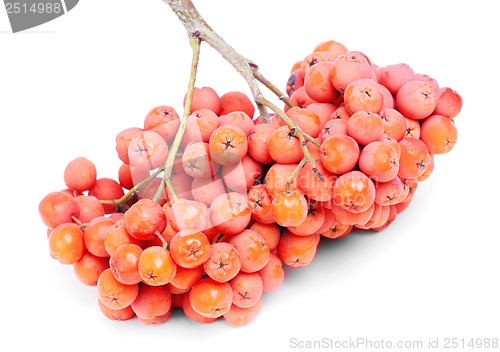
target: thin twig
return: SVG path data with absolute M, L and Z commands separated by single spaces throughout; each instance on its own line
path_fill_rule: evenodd
M 282 92 L 271 82 L 266 78 L 264 76 L 258 69 L 254 69 L 253 72 L 254 72 L 254 76 L 257 80 L 263 84 L 270 90 L 282 101 L 290 108 L 295 106 L 295 104 L 289 99 L 287 95 Z
M 262 96 L 258 98 L 262 104 L 266 106 L 280 116 L 290 127 L 294 132 L 295 136 L 299 139 L 304 156 L 305 159 L 310 162 L 314 173 L 320 180 L 325 181 L 325 179 L 318 170 L 316 160 L 312 156 L 309 151 L 307 145 L 306 134 L 295 124 L 293 120 L 282 111 L 276 106 Z M 313 139 L 311 143 L 312 143 L 318 147 L 320 146 L 319 142 L 318 142 Z
M 102 204 L 111 204 L 116 206 L 120 206 L 127 202 L 132 196 L 146 184 L 153 179 L 163 171 L 163 167 L 158 169 L 145 179 L 144 180 L 140 182 L 132 188 L 123 196 L 120 199 L 116 200 L 100 200 L 101 205 Z
M 190 77 L 185 102 L 184 110 L 180 125 L 173 142 L 170 148 L 164 164 L 164 172 L 162 180 L 153 200 L 156 201 L 160 198 L 166 186 L 167 186 L 174 201 L 179 200 L 171 181 L 171 174 L 174 162 L 185 131 L 187 126 L 187 123 L 191 108 L 199 58 L 200 50 L 200 39 L 197 34 L 190 37 L 190 42 L 193 52 Z
M 292 119 L 287 116 L 284 112 L 273 104 L 262 95 L 259 87 L 258 80 L 268 88 L 289 106 L 294 104 L 275 86 L 271 83 L 261 74 L 257 65 L 237 52 L 209 26 L 196 9 L 191 0 L 162 0 L 169 5 L 184 26 L 189 36 L 192 36 L 195 32 L 199 39 L 206 42 L 224 57 L 247 82 L 260 113 L 263 123 L 269 123 L 270 119 L 266 108 L 270 109 L 280 116 L 289 126 L 300 140 L 305 159 L 311 163 L 314 172 L 321 180 L 325 180 L 316 167 L 316 160 L 313 159 L 308 149 L 307 141 L 320 148 L 320 143 L 316 140 L 301 130 Z
M 223 235 L 223 233 L 222 235 L 221 233 L 217 235 L 214 239 L 212 243 L 213 244 L 217 243 L 222 239 Z
M 169 249 L 169 244 L 158 230 L 157 230 L 153 233 L 161 240 L 163 248 L 168 249 Z
M 252 61 L 246 58 L 233 49 L 228 43 L 215 32 L 201 16 L 193 4 L 191 0 L 162 0 L 168 4 L 183 24 L 189 36 L 196 32 L 201 40 L 206 42 L 224 57 L 242 76 L 246 81 L 257 105 L 257 107 L 264 123 L 269 123 L 269 115 L 266 108 L 261 104 L 256 99 L 261 93 L 258 83 L 254 76 L 253 69 L 257 67 Z
M 288 179 L 286 185 L 286 191 L 287 193 L 291 190 L 290 189 L 291 184 L 293 184 L 295 178 L 298 173 L 302 168 L 306 162 L 307 160 L 306 158 L 302 158 L 300 162 L 295 169 Z

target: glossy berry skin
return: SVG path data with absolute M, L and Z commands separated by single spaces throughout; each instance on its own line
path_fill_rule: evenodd
M 182 305 L 182 309 L 187 318 L 188 318 L 197 322 L 205 324 L 211 323 L 217 320 L 217 318 L 210 318 L 202 315 L 196 312 L 193 308 L 190 302 L 189 293 L 185 293 L 183 297 Z
M 77 201 L 71 196 L 64 192 L 51 192 L 39 203 L 39 213 L 42 220 L 45 225 L 50 228 L 53 229 L 59 225 L 65 223 L 72 223 L 72 216 L 79 217 L 80 210 Z
M 294 94 L 296 90 L 304 86 L 304 84 L 305 72 L 301 69 L 297 69 L 292 72 L 287 81 L 286 89 L 286 93 L 290 96 Z
M 192 308 L 200 315 L 210 318 L 216 318 L 228 312 L 231 306 L 233 298 L 233 291 L 229 283 L 220 283 L 215 281 L 210 278 L 204 278 L 197 283 L 191 290 L 189 294 L 189 298 Z
M 104 257 L 99 257 L 95 256 L 86 250 L 82 257 L 73 265 L 73 269 L 76 276 L 82 283 L 88 286 L 96 286 L 100 275 L 103 271 L 109 268 L 109 262 L 108 258 Z
M 262 305 L 262 299 L 259 299 L 257 303 L 250 307 L 246 308 L 242 308 L 232 304 L 228 312 L 223 315 L 223 318 L 229 323 L 234 326 L 241 326 L 247 324 L 253 320 L 257 316 L 261 309 Z
M 248 152 L 252 157 L 252 158 L 261 163 L 268 164 L 274 162 L 269 152 L 269 145 L 270 139 L 273 133 L 277 128 L 271 124 L 258 124 L 253 127 L 248 137 Z
M 275 223 L 269 224 L 265 224 L 257 221 L 250 226 L 250 230 L 257 231 L 262 237 L 267 246 L 271 251 L 276 248 L 280 239 L 281 233 L 280 227 Z
M 435 115 L 441 115 L 445 116 L 449 118 L 453 118 L 457 116 L 461 110 L 463 102 L 461 97 L 456 91 L 452 89 L 447 87 L 443 87 L 437 91 L 438 98 L 436 107 L 433 113 Z
M 135 185 L 139 183 L 145 179 L 149 176 L 149 171 L 139 169 L 133 166 L 126 164 L 122 164 L 118 170 L 118 181 L 123 188 L 128 189 L 132 189 Z
M 282 262 L 279 257 L 274 254 L 271 254 L 268 263 L 257 273 L 261 276 L 263 283 L 263 292 L 270 292 L 278 288 L 282 283 L 284 279 L 284 271 L 282 267 Z
M 218 174 L 213 177 L 215 178 L 199 179 L 193 179 L 191 186 L 191 192 L 194 199 L 195 200 L 207 206 L 210 206 L 214 199 L 218 196 L 222 194 L 226 193 L 226 187 L 224 183 L 220 174 Z
M 234 126 L 221 126 L 214 131 L 210 137 L 209 142 L 209 151 L 212 158 L 215 162 L 221 165 L 227 165 L 236 164 L 244 157 L 248 150 L 248 142 L 245 133 L 241 128 Z
M 286 188 L 287 182 L 290 178 L 297 166 L 296 164 L 282 164 L 276 163 L 269 169 L 266 175 L 265 180 L 265 184 L 267 192 L 273 197 L 280 193 L 286 192 Z M 299 180 L 295 177 L 293 181 L 290 185 L 289 190 L 291 191 L 299 189 Z
M 332 206 L 331 212 L 333 213 L 333 220 L 329 227 L 323 230 L 320 234 L 324 234 L 326 230 L 331 230 L 335 224 L 347 225 L 346 228 L 350 225 L 363 225 L 370 220 L 373 214 L 374 210 L 374 205 L 372 204 L 369 208 L 362 212 L 354 213 L 346 209 L 339 205 L 334 202 Z M 329 236 L 324 235 L 328 238 Z M 338 231 L 338 225 L 337 228 Z
M 241 193 L 247 192 L 254 184 L 260 184 L 260 180 L 262 175 L 262 164 L 254 160 L 248 153 L 238 164 L 224 166 L 222 169 L 222 177 L 227 187 L 234 191 Z
M 125 212 L 124 220 L 125 226 L 130 235 L 139 240 L 152 240 L 155 236 L 155 231 L 163 232 L 166 226 L 166 216 L 162 207 L 157 203 L 148 199 L 141 199 Z
M 170 252 L 174 261 L 176 264 L 186 268 L 193 268 L 203 264 L 209 258 L 210 244 L 206 236 L 202 232 L 195 230 L 181 230 L 173 238 L 170 244 Z
M 129 160 L 131 165 L 143 170 L 153 170 L 163 165 L 168 153 L 168 146 L 164 138 L 155 132 L 151 131 L 145 131 L 139 133 L 133 137 L 129 144 L 128 151 Z
M 131 305 L 131 307 L 137 316 L 144 319 L 152 319 L 158 316 L 162 316 L 168 313 L 171 308 L 171 295 L 166 286 L 157 286 L 141 285 L 137 297 Z
M 100 216 L 104 216 L 105 212 L 104 211 L 104 207 L 96 197 L 82 195 L 75 198 L 78 204 L 80 209 L 80 213 L 77 219 L 83 223 L 88 223 L 93 219 Z
M 321 141 L 324 142 L 327 138 L 338 135 L 347 135 L 347 121 L 343 119 L 337 118 L 326 121 L 323 127 L 321 133 Z
M 348 51 L 346 47 L 342 44 L 333 40 L 329 40 L 320 43 L 314 48 L 313 52 L 322 52 L 327 54 L 329 58 L 329 60 L 333 61 L 334 60 L 341 55 L 346 53 Z
M 365 211 L 373 204 L 375 197 L 375 187 L 372 181 L 363 173 L 359 171 L 351 171 L 351 172 L 341 175 L 337 180 L 334 186 L 334 199 L 335 203 L 348 210 L 354 213 L 359 213 Z
M 308 211 L 307 202 L 304 196 L 296 191 L 285 193 L 279 193 L 273 198 L 272 205 L 272 212 L 276 222 L 281 226 L 285 227 L 290 226 L 299 226 L 306 219 Z
M 327 121 L 331 120 L 332 118 L 332 114 L 336 111 L 337 107 L 337 106 L 332 103 L 313 103 L 307 107 L 307 110 L 311 111 L 317 115 L 320 121 L 320 126 L 323 127 Z
M 131 319 L 135 314 L 130 305 L 123 308 L 117 309 L 112 309 L 103 304 L 98 298 L 98 305 L 100 310 L 104 316 L 111 320 L 125 321 Z
M 391 180 L 387 182 L 378 182 L 376 185 L 376 192 L 375 203 L 382 205 L 389 205 L 396 204 L 404 190 L 400 177 L 396 177 Z
M 138 320 L 142 322 L 141 323 L 148 325 L 155 324 L 162 324 L 169 320 L 170 317 L 172 312 L 172 309 L 170 309 L 166 314 L 162 315 L 158 315 L 153 318 L 149 319 L 146 319 L 139 316 L 137 316 Z
M 333 85 L 339 92 L 343 93 L 348 85 L 353 81 L 364 78 L 371 78 L 373 73 L 370 65 L 366 59 L 361 55 L 355 54 L 357 53 L 346 52 L 333 61 L 330 77 Z
M 167 106 L 159 106 L 152 109 L 147 115 L 144 121 L 144 129 L 147 130 L 152 131 L 158 134 L 166 141 L 172 140 L 175 136 L 175 132 L 178 128 L 180 123 L 179 117 L 174 108 Z
M 362 111 L 358 111 L 352 115 L 347 124 L 347 129 L 349 137 L 350 136 L 360 144 L 364 146 L 374 141 L 382 139 L 384 131 L 384 126 L 379 114 Z
M 303 152 L 301 146 L 300 140 L 292 133 L 290 127 L 284 126 L 275 130 L 270 139 L 268 147 L 270 155 L 274 161 L 279 163 L 286 164 L 296 163 L 300 161 L 303 157 Z
M 348 225 L 340 223 L 338 220 L 335 220 L 330 227 L 323 232 L 322 231 L 321 236 L 326 238 L 333 239 L 339 239 L 348 235 L 351 231 L 353 227 L 352 225 Z
M 134 244 L 124 244 L 114 251 L 110 258 L 110 268 L 115 278 L 120 282 L 129 285 L 140 283 L 142 279 L 139 274 L 138 265 L 139 258 L 143 252 L 141 248 Z
M 201 109 L 208 109 L 212 111 L 217 115 L 221 114 L 220 113 L 221 107 L 221 103 L 220 98 L 213 88 L 209 87 L 204 87 L 200 88 L 195 86 L 193 93 L 193 98 L 191 108 L 191 113 Z M 184 102 L 185 104 L 185 97 Z
M 407 126 L 406 131 L 404 137 L 419 138 L 420 138 L 420 130 L 421 132 L 420 124 L 417 120 L 409 119 L 410 118 L 405 118 L 406 124 Z
M 256 273 L 247 273 L 241 272 L 233 278 L 230 282 L 231 287 L 233 290 L 233 304 L 241 308 L 248 308 L 254 305 L 258 302 L 262 295 L 263 291 L 263 282 L 261 277 Z
M 183 153 L 182 162 L 183 167 L 186 174 L 194 178 L 213 178 L 215 174 L 219 171 L 220 165 L 215 162 L 211 156 L 208 143 L 201 142 L 197 142 L 187 146 Z
M 280 257 L 284 264 L 294 267 L 305 266 L 310 264 L 315 255 L 318 241 L 316 235 L 302 236 L 295 235 L 287 230 L 285 230 L 278 246 L 278 256 Z
M 82 232 L 79 226 L 75 224 L 67 223 L 69 224 L 62 224 L 56 227 L 51 233 L 49 237 L 49 246 L 51 255 L 63 264 L 73 264 L 80 260 L 85 251 Z
M 225 115 L 221 115 L 219 118 L 220 122 L 220 126 L 235 126 L 240 128 L 244 132 L 245 136 L 248 136 L 254 126 L 252 119 L 244 112 L 240 111 L 234 111 Z
M 205 272 L 209 277 L 218 282 L 227 282 L 237 275 L 241 268 L 240 254 L 232 244 L 221 242 L 211 245 L 209 258 L 203 265 Z
M 185 268 L 181 266 L 177 266 L 176 274 L 169 284 L 180 290 L 184 290 L 186 292 L 194 286 L 194 284 L 200 280 L 204 274 L 204 270 L 202 265 L 192 268 Z
M 248 193 L 248 204 L 250 208 L 253 218 L 258 221 L 267 224 L 271 224 L 275 222 L 272 213 L 271 202 L 272 204 L 272 199 L 271 195 L 267 191 L 265 184 L 261 184 L 252 187 Z
M 116 280 L 111 271 L 111 269 L 106 269 L 101 274 L 97 283 L 98 295 L 101 302 L 108 307 L 114 309 L 119 309 L 124 308 L 133 303 L 138 294 L 138 284 L 130 285 L 125 285 Z
M 98 217 L 89 222 L 84 231 L 83 235 L 85 246 L 90 253 L 99 257 L 109 257 L 109 253 L 107 251 L 105 247 L 105 240 L 107 232 L 114 226 L 114 221 L 106 217 L 102 216 L 103 217 Z
M 319 103 L 326 103 L 334 101 L 339 95 L 337 91 L 330 81 L 330 74 L 332 63 L 328 61 L 321 61 L 311 67 L 306 73 L 304 83 L 305 90 L 307 95 Z
M 308 208 L 308 212 L 306 218 L 300 225 L 296 226 L 288 226 L 288 230 L 293 233 L 299 235 L 310 235 L 316 232 L 322 225 L 324 221 L 325 217 L 325 213 L 324 209 L 321 205 L 317 204 L 309 204 Z
M 406 137 L 399 142 L 401 148 L 400 165 L 398 174 L 401 178 L 412 179 L 416 178 L 422 175 L 426 169 L 429 150 L 424 142 L 415 138 Z
M 124 130 L 119 133 L 116 138 L 116 150 L 119 158 L 124 164 L 129 164 L 128 149 L 130 142 L 134 136 L 143 131 L 143 129 L 136 127 L 132 127 Z
M 380 83 L 386 87 L 392 95 L 396 95 L 399 89 L 405 84 L 410 81 L 415 80 L 415 73 L 412 68 L 408 65 L 403 63 L 399 63 L 401 64 L 390 65 L 380 68 Z
M 206 109 L 202 109 L 194 112 L 189 116 L 186 129 L 186 134 L 188 138 L 192 141 L 197 142 L 203 142 L 208 143 L 210 136 L 215 129 L 219 127 L 220 122 L 218 117 L 215 113 L 210 110 Z
M 294 107 L 289 109 L 286 113 L 295 123 L 300 129 L 311 137 L 315 138 L 320 134 L 321 128 L 319 117 L 314 113 L 304 108 Z
M 231 237 L 229 241 L 236 249 L 240 255 L 241 267 L 242 272 L 250 273 L 255 272 L 263 268 L 269 259 L 270 251 L 261 234 L 256 231 L 248 229 L 246 229 L 236 235 Z
M 380 84 L 378 84 L 379 91 L 382 93 L 383 99 L 382 109 L 391 108 L 391 109 L 395 107 L 394 101 L 394 97 L 386 87 Z
M 114 180 L 110 178 L 99 178 L 96 182 L 93 188 L 89 192 L 89 196 L 93 196 L 100 200 L 116 200 L 121 198 L 125 194 L 120 184 Z M 111 204 L 103 204 L 103 207 L 106 214 L 110 214 L 116 212 L 115 206 Z
M 96 179 L 96 168 L 94 164 L 89 160 L 83 157 L 79 157 L 71 161 L 67 166 L 64 172 L 64 181 L 69 189 L 75 189 L 80 192 L 82 192 L 91 189 L 95 185 Z
M 410 81 L 402 86 L 398 91 L 396 97 L 396 105 L 403 116 L 416 120 L 425 118 L 431 115 L 437 106 L 437 93 L 434 89 L 431 84 L 419 81 Z
M 388 143 L 384 141 L 376 141 L 367 145 L 361 152 L 358 164 L 361 171 L 374 180 L 380 182 L 387 182 L 397 176 L 399 169 L 399 159 L 397 151 Z
M 448 117 L 440 115 L 433 115 L 424 120 L 421 126 L 421 134 L 420 138 L 427 146 L 430 152 L 434 154 L 444 154 L 449 152 L 455 145 L 458 135 L 457 129 L 454 123 Z
M 383 95 L 378 86 L 378 83 L 371 79 L 360 79 L 350 83 L 346 88 L 344 94 L 344 100 L 346 108 L 352 113 L 359 111 L 378 113 L 381 109 L 383 105 Z
M 381 117 L 384 127 L 384 133 L 399 142 L 403 137 L 404 138 L 407 127 L 406 121 L 402 114 L 396 110 L 391 108 L 385 108 L 380 111 L 379 116 Z
M 360 150 L 357 142 L 353 138 L 346 135 L 337 135 L 328 138 L 321 144 L 320 151 L 320 156 L 322 164 L 329 172 L 337 174 L 343 174 L 353 169 L 357 162 L 360 154 Z
M 244 93 L 236 91 L 232 91 L 224 94 L 220 97 L 221 107 L 219 115 L 226 115 L 232 112 L 239 111 L 243 112 L 251 118 L 253 118 L 255 111 L 255 107 L 251 101 Z
M 203 204 L 199 202 L 183 199 L 178 199 L 166 212 L 169 223 L 175 231 L 193 229 L 191 230 L 205 231 L 209 225 L 209 212 L 207 207 Z
M 138 240 L 130 235 L 126 229 L 123 218 L 114 223 L 106 232 L 104 242 L 104 246 L 109 255 L 111 256 L 117 248 L 125 244 L 134 244 L 140 247 L 142 246 L 143 242 Z
M 306 92 L 304 86 L 297 88 L 294 93 L 290 96 L 290 99 L 294 105 L 299 107 L 301 108 L 305 108 L 311 104 L 316 103 L 316 101 L 309 97 Z M 287 105 L 284 110 L 286 112 L 290 109 Z
M 322 162 L 317 162 L 316 167 L 317 171 L 324 177 L 320 179 L 313 170 L 311 163 L 306 163 L 300 171 L 298 177 L 300 190 L 310 199 L 318 201 L 327 201 L 331 199 L 333 195 L 333 186 L 337 177 L 337 176 L 328 171 Z M 321 159 L 310 152 L 316 160 Z
M 238 193 L 234 192 L 231 192 L 220 195 L 213 200 L 210 209 L 210 221 L 217 230 L 226 235 L 233 235 L 242 231 L 248 224 L 251 218 L 251 212 L 245 197 Z

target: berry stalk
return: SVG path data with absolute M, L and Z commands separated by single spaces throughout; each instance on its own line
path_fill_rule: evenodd
M 200 51 L 200 39 L 197 32 L 194 32 L 190 37 L 190 42 L 193 52 L 190 77 L 188 87 L 182 119 L 181 119 L 179 128 L 174 138 L 174 140 L 170 149 L 163 168 L 164 172 L 162 180 L 158 189 L 153 199 L 155 202 L 159 199 L 166 185 L 174 201 L 178 201 L 178 198 L 171 181 L 171 174 L 174 162 L 181 142 L 187 126 L 187 123 L 191 108 L 196 77 Z
M 278 88 L 264 77 L 260 72 L 257 65 L 240 54 L 215 32 L 201 16 L 195 7 L 191 0 L 162 0 L 168 4 L 183 24 L 190 38 L 195 33 L 196 37 L 206 42 L 218 52 L 241 74 L 248 84 L 261 116 L 263 123 L 270 123 L 269 115 L 266 108 L 271 109 L 283 119 L 296 134 L 300 141 L 304 154 L 305 159 L 312 164 L 314 173 L 322 180 L 325 180 L 318 171 L 316 167 L 316 162 L 312 157 L 307 146 L 307 140 L 319 147 L 319 142 L 310 137 L 299 128 L 292 119 L 287 116 L 284 112 L 273 104 L 263 96 L 258 85 L 258 80 L 268 88 L 290 107 L 294 105 Z

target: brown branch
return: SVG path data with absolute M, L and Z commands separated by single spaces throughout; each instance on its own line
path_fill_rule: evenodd
M 258 109 L 264 122 L 269 122 L 269 116 L 265 107 L 257 101 L 256 97 L 261 95 L 260 89 L 257 82 L 254 77 L 253 67 L 257 67 L 253 62 L 238 53 L 208 25 L 195 8 L 191 0 L 162 0 L 168 4 L 183 24 L 189 36 L 197 35 L 201 40 L 206 42 L 223 56 L 236 70 L 246 81 L 257 104 Z
M 280 109 L 273 104 L 263 96 L 258 85 L 258 80 L 268 88 L 290 107 L 294 105 L 279 89 L 270 82 L 260 73 L 257 65 L 237 52 L 211 28 L 201 16 L 193 4 L 191 0 L 162 0 L 168 4 L 183 24 L 187 32 L 190 37 L 195 36 L 201 40 L 206 42 L 218 52 L 227 60 L 246 81 L 251 91 L 264 123 L 269 123 L 270 121 L 266 107 L 272 110 L 282 118 L 295 133 L 296 137 L 300 140 L 305 159 L 311 163 L 314 172 L 322 181 L 324 179 L 317 169 L 316 162 L 312 157 L 307 146 L 307 140 L 319 148 L 319 142 L 314 139 L 305 133 Z

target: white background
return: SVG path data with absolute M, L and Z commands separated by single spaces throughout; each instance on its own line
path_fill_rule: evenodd
M 2 345 L 11 344 L 9 350 L 98 351 L 236 350 L 246 351 L 291 349 L 290 339 L 308 340 L 369 338 L 373 340 L 422 340 L 426 344 L 429 338 L 500 338 L 500 285 L 499 176 L 498 172 L 500 116 L 498 106 L 500 88 L 498 30 L 494 1 L 238 1 L 196 1 L 197 7 L 214 29 L 243 54 L 256 62 L 266 76 L 284 88 L 292 64 L 308 55 L 319 41 L 335 39 L 351 49 L 364 52 L 378 65 L 406 62 L 417 72 L 435 77 L 442 86 L 454 87 L 464 98 L 464 107 L 456 122 L 459 132 L 458 144 L 449 154 L 436 157 L 436 168 L 431 177 L 420 185 L 410 207 L 387 229 L 379 233 L 356 233 L 342 241 L 324 242 L 311 266 L 287 272 L 285 282 L 277 291 L 264 295 L 262 312 L 251 324 L 237 329 L 222 321 L 202 326 L 176 313 L 165 325 L 145 326 L 138 321 L 111 322 L 98 311 L 96 289 L 84 286 L 74 276 L 71 267 L 64 266 L 49 257 L 45 228 L 38 216 L 38 202 L 49 192 L 65 188 L 62 177 L 65 164 L 77 156 L 85 156 L 96 163 L 99 177 L 116 177 L 120 163 L 114 150 L 116 134 L 129 126 L 140 126 L 147 111 L 158 104 L 172 105 L 180 111 L 187 84 L 191 55 L 185 31 L 169 8 L 159 0 L 139 1 L 123 0 L 83 1 L 65 16 L 25 32 L 12 35 L 4 9 L 0 5 L 0 126 L 2 132 L 0 158 L 2 194 L 1 207 L 1 315 L 6 327 L 2 329 Z M 203 45 L 197 86 L 212 86 L 220 95 L 232 89 L 250 93 L 243 80 L 209 46 Z

